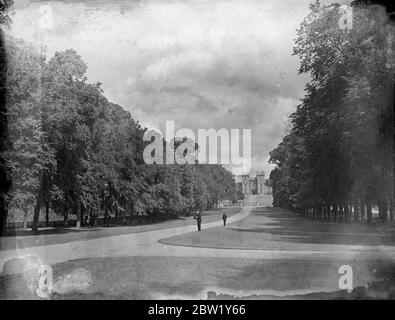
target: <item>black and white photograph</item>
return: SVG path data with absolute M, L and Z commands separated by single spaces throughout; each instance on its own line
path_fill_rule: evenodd
M 394 119 L 395 57 L 395 5 L 392 1 L 356 0 L 29 0 L 0 0 L 0 120 L 1 126 L 0 171 L 0 300 L 149 300 L 143 314 L 183 319 L 189 315 L 244 318 L 249 312 L 246 300 L 395 300 L 395 128 Z M 186 300 L 200 302 L 188 308 L 173 302 Z

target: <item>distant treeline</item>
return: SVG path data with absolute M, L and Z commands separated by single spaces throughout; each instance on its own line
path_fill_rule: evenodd
M 394 38 L 394 26 L 389 23 L 384 7 L 360 5 L 354 2 L 348 24 L 341 24 L 344 17 L 339 9 L 340 5 L 323 6 L 317 2 L 311 5 L 309 13 L 301 24 L 295 41 L 294 54 L 300 57 L 300 73 L 307 73 L 311 75 L 311 80 L 305 88 L 306 93 L 297 109 L 290 117 L 291 128 L 278 147 L 270 152 L 270 161 L 278 166 L 270 173 L 270 181 L 273 189 L 274 205 L 289 208 L 303 214 L 326 220 L 342 221 L 363 220 L 372 221 L 372 207 L 377 206 L 380 218 L 384 221 L 393 220 L 393 133 L 393 88 L 395 43 Z
M 8 144 L 1 156 L 5 159 L 3 168 L 12 184 L 8 193 L 1 195 L 6 198 L 8 212 L 14 209 L 24 212 L 26 218 L 33 215 L 33 230 L 37 230 L 41 208 L 50 208 L 66 220 L 72 214 L 83 224 L 87 215 L 91 224 L 99 216 L 104 216 L 104 221 L 108 222 L 111 215 L 125 221 L 125 216 L 142 214 L 154 217 L 187 214 L 192 210 L 210 208 L 220 199 L 236 199 L 236 189 L 232 174 L 219 165 L 146 165 L 143 160 L 143 151 L 148 142 L 143 142 L 144 129 L 132 118 L 131 114 L 120 106 L 108 101 L 104 95 L 100 83 L 88 83 L 86 76 L 87 65 L 73 49 L 55 53 L 49 60 L 32 45 L 7 35 L 6 41 L 7 65 L 6 75 L 7 119 L 6 140 Z M 8 215 L 3 212 L 1 222 L 3 231 Z

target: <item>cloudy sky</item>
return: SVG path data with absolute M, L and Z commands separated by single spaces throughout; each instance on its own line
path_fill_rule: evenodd
M 49 57 L 56 51 L 72 48 L 76 49 L 88 66 L 88 81 L 102 81 L 105 95 L 112 101 L 121 105 L 132 113 L 133 117 L 146 127 L 164 130 L 165 120 L 174 120 L 176 128 L 248 129 L 252 129 L 252 159 L 253 171 L 263 169 L 268 174 L 272 167 L 268 163 L 268 154 L 281 140 L 288 126 L 287 116 L 292 112 L 303 94 L 303 90 L 308 77 L 298 75 L 298 58 L 291 54 L 297 27 L 308 11 L 309 0 L 294 0 L 276 1 L 272 0 L 216 1 L 197 0 L 187 1 L 156 1 L 120 1 L 73 1 L 33 2 L 17 1 L 12 32 L 18 37 L 45 44 Z M 52 14 L 52 24 L 42 24 L 42 18 L 50 10 Z

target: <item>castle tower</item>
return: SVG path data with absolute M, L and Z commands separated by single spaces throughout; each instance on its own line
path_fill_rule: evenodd
M 243 175 L 241 176 L 242 180 L 242 193 L 245 194 L 245 195 L 250 193 L 249 179 L 249 175 Z
M 257 194 L 263 195 L 265 192 L 265 175 L 264 171 L 259 171 L 256 173 L 257 183 Z

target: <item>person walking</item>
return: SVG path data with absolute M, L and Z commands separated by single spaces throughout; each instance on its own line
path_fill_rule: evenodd
M 226 226 L 226 224 L 227 216 L 225 212 L 224 212 L 222 216 L 224 226 Z
M 202 219 L 201 215 L 199 211 L 197 211 L 197 215 L 193 217 L 195 218 L 193 219 L 196 219 L 197 223 L 198 232 L 199 231 L 201 231 L 201 225 Z

